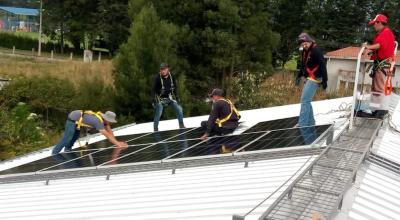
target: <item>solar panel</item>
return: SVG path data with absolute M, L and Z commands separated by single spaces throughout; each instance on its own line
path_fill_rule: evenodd
M 257 124 L 242 134 L 216 137 L 211 137 L 206 142 L 199 139 L 204 132 L 203 128 L 192 128 L 121 136 L 117 137 L 120 140 L 124 140 L 128 142 L 129 148 L 116 148 L 107 140 L 100 141 L 92 144 L 84 148 L 77 148 L 74 152 L 62 153 L 0 172 L 0 175 L 10 174 L 25 173 L 40 171 L 48 171 L 78 168 L 83 168 L 107 165 L 133 163 L 151 162 L 172 159 L 174 160 L 179 159 L 230 154 L 236 151 L 241 152 L 259 151 L 269 149 L 308 145 L 315 141 L 318 137 L 328 129 L 330 125 L 294 128 L 283 129 L 286 127 L 291 127 L 297 124 L 298 117 L 281 119 L 263 122 Z
M 163 141 L 168 140 L 175 137 L 176 136 L 183 134 L 193 129 L 194 128 L 187 128 L 183 129 L 179 129 L 175 130 L 163 131 L 151 133 L 150 134 L 127 142 L 130 145 L 137 145 L 144 144 L 155 143 Z
M 26 173 L 35 172 L 58 164 L 63 163 L 70 160 L 73 160 L 82 156 L 89 154 L 91 152 L 72 152 L 68 153 L 62 153 L 52 156 L 48 157 L 29 163 L 16 167 L 6 170 L 0 172 L 0 175 L 12 174 L 21 173 Z
M 199 128 L 195 128 L 195 129 L 185 133 L 183 133 L 179 135 L 168 140 L 169 141 L 176 141 L 190 139 L 197 139 L 201 137 L 205 132 L 205 129 L 204 129 L 200 127 Z
M 167 157 L 189 148 L 189 147 L 201 142 L 201 140 L 187 140 L 171 142 L 160 143 L 140 151 L 119 159 L 106 164 L 105 165 L 117 164 L 132 163 L 136 163 L 152 161 L 159 161 Z
M 279 148 L 291 147 L 296 146 L 308 145 L 312 143 L 323 133 L 331 126 L 329 125 L 324 125 L 320 126 L 316 126 L 296 128 L 292 129 L 272 131 L 263 137 L 246 147 L 239 152 L 248 151 L 254 151 L 270 149 Z
M 286 118 L 268 121 L 260 122 L 248 129 L 244 132 L 243 133 L 257 132 L 262 131 L 276 130 L 280 129 L 293 128 L 298 122 L 299 117 L 293 117 L 289 118 Z
M 252 141 L 257 138 L 264 133 L 249 133 L 251 134 L 232 135 L 228 136 L 216 137 L 211 138 L 207 141 L 203 143 L 193 147 L 170 158 L 171 159 L 175 159 L 189 157 L 193 157 L 206 156 L 222 154 L 231 153 L 236 150 L 244 146 Z
M 100 165 L 107 162 L 124 156 L 135 152 L 150 146 L 151 145 L 141 145 L 137 146 L 133 146 L 125 148 L 112 148 L 104 149 L 77 159 L 68 161 L 68 162 L 51 167 L 47 167 L 46 171 L 51 170 L 58 170 L 74 168 L 81 168 L 92 167 Z
M 113 146 L 113 144 L 107 139 L 105 139 L 91 144 L 74 149 L 72 150 L 74 151 L 91 150 L 95 150 L 99 149 L 106 148 Z M 116 136 L 116 139 L 120 141 L 132 141 L 140 137 L 150 134 L 151 133 L 143 133 L 139 134 L 134 134 L 130 135 Z M 84 144 L 83 142 L 82 144 Z

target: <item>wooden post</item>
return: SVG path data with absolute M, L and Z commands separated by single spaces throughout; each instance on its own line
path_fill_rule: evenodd
M 101 62 L 101 51 L 99 51 L 98 58 L 98 62 Z
M 13 53 L 11 54 L 15 55 L 15 46 L 13 46 Z
M 71 51 L 70 56 L 70 60 L 74 59 L 73 58 L 73 53 Z
M 54 52 L 55 51 L 51 50 L 51 59 L 54 59 Z
M 34 56 L 35 50 L 36 49 L 32 48 L 32 56 Z

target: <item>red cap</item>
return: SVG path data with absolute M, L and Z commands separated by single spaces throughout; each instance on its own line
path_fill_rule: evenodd
M 386 16 L 382 14 L 377 14 L 379 15 L 375 15 L 377 16 L 367 24 L 372 25 L 373 25 L 377 22 L 382 22 L 387 23 L 387 18 Z

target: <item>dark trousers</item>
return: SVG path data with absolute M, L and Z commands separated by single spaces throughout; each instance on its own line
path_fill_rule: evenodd
M 219 127 L 215 125 L 212 129 L 209 135 L 210 136 L 216 136 L 214 135 L 220 136 L 232 133 L 235 129 L 236 128 L 227 128 Z M 201 124 L 201 126 L 206 132 L 207 128 L 207 121 L 202 121 Z

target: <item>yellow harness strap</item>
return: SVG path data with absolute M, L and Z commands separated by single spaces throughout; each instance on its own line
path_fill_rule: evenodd
M 83 116 L 84 114 L 93 115 L 99 119 L 101 123 L 104 123 L 103 119 L 101 115 L 102 115 L 102 112 L 98 111 L 100 112 L 94 112 L 89 110 L 85 111 L 81 110 L 81 114 L 80 118 L 76 121 L 77 128 L 79 131 L 82 126 L 91 128 L 93 126 L 88 125 L 84 123 L 83 122 Z
M 217 127 L 222 127 L 222 124 L 229 120 L 231 117 L 233 113 L 234 112 L 239 118 L 240 116 L 240 115 L 238 111 L 230 100 L 226 99 L 219 99 L 226 102 L 230 105 L 231 109 L 230 115 L 229 113 L 225 118 L 221 119 L 217 119 L 215 123 L 219 126 Z

